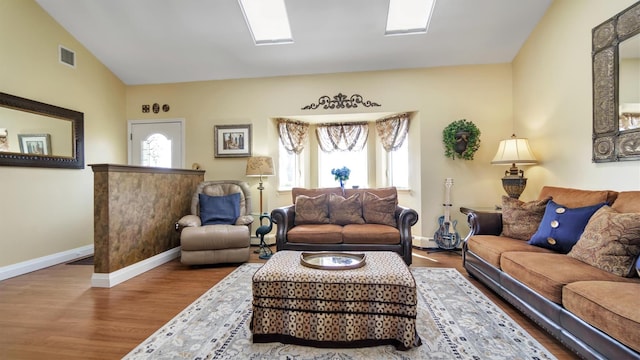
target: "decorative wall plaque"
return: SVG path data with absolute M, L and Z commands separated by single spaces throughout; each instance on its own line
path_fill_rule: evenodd
M 377 107 L 381 106 L 381 104 L 367 100 L 363 100 L 362 96 L 358 94 L 355 94 L 349 97 L 341 93 L 339 93 L 332 98 L 326 95 L 320 97 L 317 103 L 313 103 L 305 106 L 300 109 L 305 110 L 313 110 L 318 108 L 321 106 L 325 109 L 357 108 L 360 105 L 367 107 Z

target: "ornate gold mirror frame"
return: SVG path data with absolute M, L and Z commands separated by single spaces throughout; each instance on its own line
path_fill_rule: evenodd
M 640 128 L 621 131 L 619 123 L 619 47 L 620 43 L 640 33 L 640 3 L 639 1 L 596 27 L 592 31 L 593 91 L 593 162 L 610 162 L 622 160 L 640 160 Z

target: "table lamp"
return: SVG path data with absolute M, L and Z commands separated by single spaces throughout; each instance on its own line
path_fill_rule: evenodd
M 259 177 L 259 184 L 258 189 L 260 192 L 260 214 L 264 213 L 263 212 L 263 192 L 264 188 L 263 183 L 263 176 L 271 176 L 275 175 L 274 169 L 273 162 L 272 158 L 268 156 L 253 156 L 248 158 L 246 169 L 246 176 L 251 177 Z
M 510 169 L 505 171 L 505 175 L 502 179 L 503 188 L 511 198 L 518 199 L 525 188 L 527 180 L 524 176 L 524 171 L 517 168 L 516 165 L 532 165 L 538 163 L 532 152 L 527 138 L 517 138 L 514 133 L 510 139 L 502 140 L 499 145 L 498 150 L 491 163 L 495 165 L 511 165 Z

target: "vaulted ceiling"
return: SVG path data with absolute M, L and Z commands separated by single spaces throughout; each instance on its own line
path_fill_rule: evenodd
M 255 46 L 237 0 L 36 0 L 48 13 L 126 84 L 130 85 L 310 74 L 332 73 L 511 62 L 553 0 L 437 0 L 427 34 L 384 37 L 388 0 L 285 0 L 294 40 L 294 44 Z

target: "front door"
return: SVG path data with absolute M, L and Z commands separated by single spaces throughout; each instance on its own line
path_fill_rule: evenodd
M 180 119 L 173 119 L 169 120 L 133 120 L 129 121 L 129 165 L 174 168 L 183 168 L 183 146 L 184 134 L 183 130 L 184 120 Z

